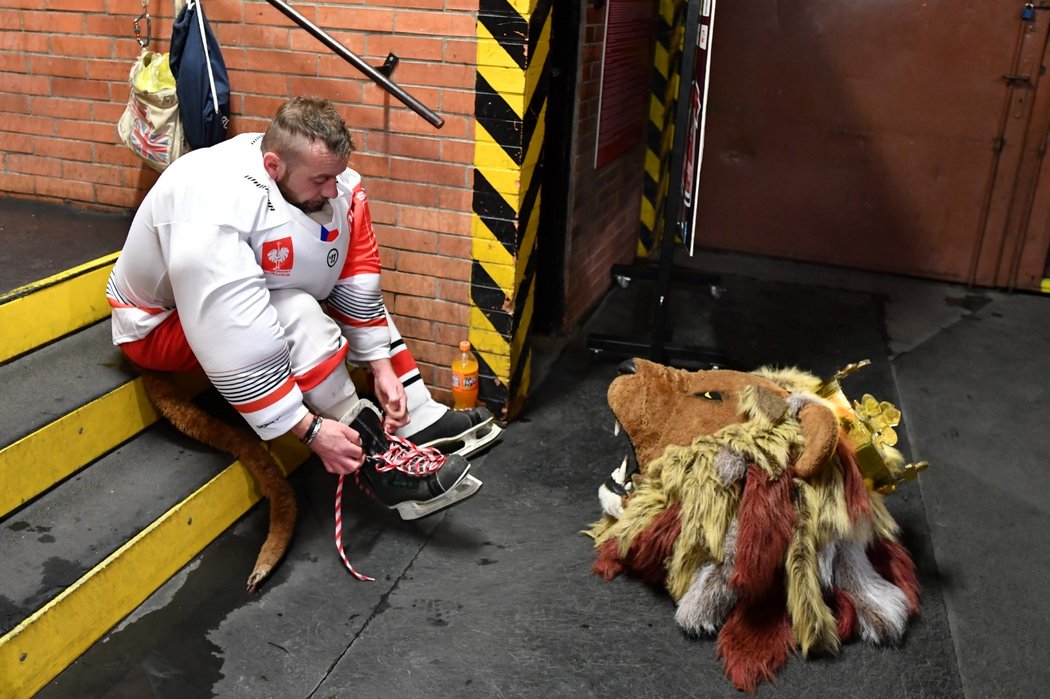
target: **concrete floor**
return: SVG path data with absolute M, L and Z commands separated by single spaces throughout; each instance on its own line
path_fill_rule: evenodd
M 508 427 L 501 444 L 473 463 L 485 486 L 472 501 L 429 519 L 407 524 L 356 493 L 343 506 L 347 551 L 355 565 L 378 581 L 358 583 L 343 569 L 331 539 L 334 478 L 310 461 L 293 475 L 301 512 L 290 554 L 258 593 L 248 597 L 242 588 L 265 530 L 265 505 L 252 511 L 41 692 L 40 697 L 340 697 L 378 695 L 421 697 L 739 696 L 723 676 L 712 639 L 688 638 L 675 626 L 670 598 L 627 577 L 606 583 L 589 573 L 595 552 L 581 531 L 600 514 L 595 489 L 623 455 L 604 396 L 617 364 L 613 357 L 592 358 L 585 345 L 589 332 L 616 332 L 645 341 L 651 288 L 640 282 L 613 290 L 585 328 L 570 338 L 537 340 L 539 380 L 522 416 Z M 791 364 L 824 376 L 859 358 L 874 364 L 846 381 L 849 395 L 869 392 L 902 408 L 902 451 L 931 468 L 887 500 L 919 567 L 924 609 L 899 648 L 850 644 L 836 657 L 791 660 L 774 684 L 760 686 L 758 696 L 823 697 L 1050 697 L 1050 647 L 1044 627 L 1050 604 L 1043 592 L 1050 570 L 1046 533 L 1050 524 L 1050 443 L 1046 438 L 1050 386 L 1050 297 L 1005 293 L 736 255 L 708 254 L 680 262 L 720 274 L 727 294 L 717 302 L 694 288 L 679 287 L 671 297 L 675 343 L 715 345 L 739 368 Z

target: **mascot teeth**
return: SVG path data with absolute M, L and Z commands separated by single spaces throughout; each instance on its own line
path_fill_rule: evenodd
M 618 420 L 614 420 L 614 429 L 613 427 L 614 436 L 619 436 L 621 429 L 621 428 L 620 424 Z

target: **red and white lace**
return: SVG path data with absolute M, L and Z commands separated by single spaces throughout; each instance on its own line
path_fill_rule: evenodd
M 422 477 L 432 474 L 441 468 L 447 459 L 439 450 L 431 447 L 421 447 L 393 434 L 387 433 L 388 449 L 383 455 L 366 458 L 380 461 L 373 467 L 380 472 L 398 470 L 410 476 Z M 360 581 L 374 581 L 374 579 L 357 571 L 349 561 L 345 553 L 342 541 L 342 498 L 345 475 L 341 474 L 338 478 L 335 497 L 335 541 L 339 555 L 351 574 Z M 354 473 L 358 487 L 371 495 L 370 490 L 361 482 L 359 469 Z

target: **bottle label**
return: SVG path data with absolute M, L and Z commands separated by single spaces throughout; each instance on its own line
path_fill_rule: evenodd
M 478 377 L 476 374 L 464 375 L 453 373 L 451 383 L 453 389 L 463 389 L 468 390 L 472 389 L 477 385 Z

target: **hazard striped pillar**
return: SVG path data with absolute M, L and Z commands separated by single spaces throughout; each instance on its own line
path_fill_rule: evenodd
M 637 253 L 638 257 L 647 257 L 658 243 L 664 227 L 664 208 L 668 193 L 671 150 L 674 142 L 674 120 L 679 79 L 679 66 L 684 32 L 685 0 L 660 0 L 656 43 L 651 80 L 651 89 L 646 141 L 645 172 L 640 217 L 640 227 Z
M 531 375 L 530 336 L 535 295 L 535 247 L 541 201 L 540 159 L 544 138 L 552 0 L 480 0 L 477 29 L 476 124 L 475 142 L 469 337 L 479 358 L 480 398 L 507 419 L 514 417 L 528 391 Z

